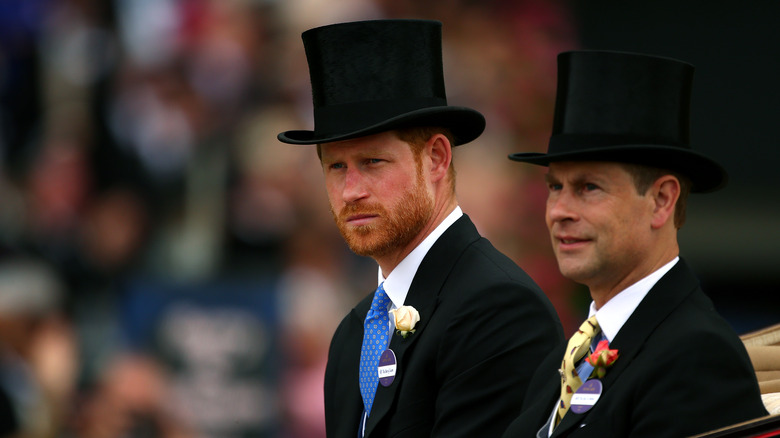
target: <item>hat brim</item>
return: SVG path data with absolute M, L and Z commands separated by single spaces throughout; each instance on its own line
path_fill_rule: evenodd
M 510 160 L 544 166 L 548 166 L 551 162 L 572 161 L 600 161 L 630 163 L 672 170 L 688 177 L 692 184 L 691 191 L 698 193 L 712 192 L 724 188 L 728 180 L 728 174 L 722 166 L 713 160 L 690 149 L 684 149 L 674 146 L 639 144 L 598 147 L 583 150 L 549 154 L 539 153 L 516 153 L 508 155 Z
M 277 137 L 279 141 L 290 144 L 310 145 L 351 139 L 400 128 L 432 126 L 448 128 L 454 136 L 454 146 L 458 146 L 472 141 L 481 135 L 485 128 L 486 123 L 483 115 L 477 111 L 466 107 L 444 106 L 442 107 L 432 107 L 416 110 L 402 114 L 373 125 L 349 132 L 333 134 L 320 134 L 310 130 L 291 130 L 280 133 Z

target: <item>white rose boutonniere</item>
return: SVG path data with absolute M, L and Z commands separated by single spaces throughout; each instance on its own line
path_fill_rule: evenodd
M 420 319 L 420 316 L 417 310 L 411 306 L 402 306 L 391 311 L 394 317 L 396 331 L 405 338 L 411 333 L 415 332 L 414 328 L 416 324 Z

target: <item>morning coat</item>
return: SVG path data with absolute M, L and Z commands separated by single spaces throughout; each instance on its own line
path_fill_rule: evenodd
M 610 348 L 618 350 L 619 356 L 602 380 L 603 388 L 600 398 L 590 410 L 580 415 L 569 410 L 551 437 L 685 437 L 765 415 L 755 374 L 744 345 L 731 327 L 715 310 L 712 301 L 703 293 L 696 276 L 681 258 L 651 289 L 611 342 Z M 543 361 L 536 373 L 526 394 L 522 414 L 509 426 L 504 438 L 535 437 L 538 431 L 547 421 L 560 395 L 560 376 L 558 371 L 565 346 L 565 341 Z
M 379 385 L 371 414 L 366 425 L 366 437 L 498 437 L 517 415 L 527 386 L 539 360 L 563 340 L 562 328 L 554 309 L 542 291 L 526 273 L 479 234 L 470 219 L 465 214 L 442 234 L 423 259 L 412 282 L 404 304 L 415 307 L 421 316 L 414 333 L 405 338 L 396 333 L 391 335 L 389 347 L 397 357 L 397 373 L 390 387 Z M 327 436 L 331 438 L 357 438 L 363 408 L 358 382 L 359 359 L 363 334 L 363 324 L 374 293 L 367 296 L 342 320 L 332 339 L 325 377 L 324 393 Z

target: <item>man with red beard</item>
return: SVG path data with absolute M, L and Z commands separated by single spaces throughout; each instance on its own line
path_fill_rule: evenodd
M 331 209 L 340 232 L 354 253 L 374 258 L 378 265 L 378 288 L 359 303 L 341 322 L 332 340 L 325 377 L 326 428 L 328 437 L 454 437 L 499 436 L 516 414 L 537 360 L 564 337 L 553 306 L 530 277 L 483 238 L 457 204 L 451 148 L 472 141 L 482 133 L 486 122 L 477 110 L 447 105 L 442 72 L 441 23 L 421 20 L 381 20 L 324 26 L 303 33 L 312 84 L 315 126 L 314 131 L 286 131 L 277 137 L 287 144 L 317 144 Z

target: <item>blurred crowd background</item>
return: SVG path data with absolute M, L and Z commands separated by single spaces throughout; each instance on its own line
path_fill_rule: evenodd
M 730 188 L 721 193 L 691 200 L 688 225 L 681 234 L 683 253 L 696 268 L 718 307 L 741 334 L 780 321 L 773 304 L 780 279 L 777 268 L 780 208 L 775 192 L 780 157 L 777 131 L 780 43 L 770 19 L 780 13 L 777 2 L 747 1 L 738 12 L 725 2 L 651 2 L 653 6 L 618 6 L 609 1 L 497 0 L 1 0 L 0 5 L 0 387 L 0 410 L 11 404 L 18 414 L 16 425 L 0 418 L 0 436 L 17 427 L 21 437 L 117 438 L 146 437 L 324 437 L 322 382 L 329 339 L 342 316 L 376 285 L 376 264 L 349 252 L 333 224 L 314 147 L 284 145 L 275 140 L 278 131 L 312 128 L 309 76 L 300 36 L 305 29 L 334 22 L 378 18 L 429 18 L 443 21 L 445 77 L 450 103 L 479 109 L 489 122 L 483 137 L 455 151 L 459 202 L 488 239 L 530 273 L 552 300 L 568 333 L 578 325 L 589 301 L 587 293 L 558 274 L 543 219 L 546 192 L 541 169 L 508 161 L 507 153 L 546 150 L 554 103 L 557 53 L 578 48 L 621 49 L 676 57 L 696 64 L 693 129 L 694 145 L 725 163 L 733 178 Z

